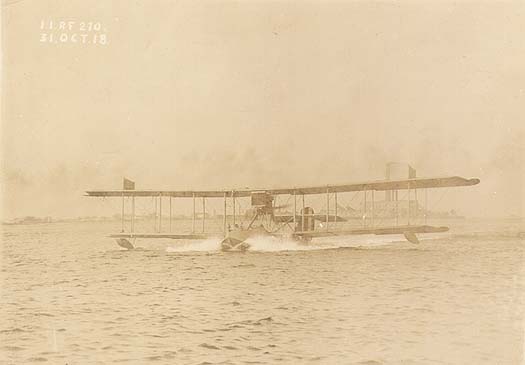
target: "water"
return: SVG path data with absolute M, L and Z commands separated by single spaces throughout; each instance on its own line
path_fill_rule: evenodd
M 251 242 L 255 251 L 244 253 L 221 253 L 218 238 L 196 242 L 139 242 L 142 250 L 124 251 L 104 235 L 118 230 L 118 223 L 61 223 L 3 227 L 0 314 L 0 364 L 52 363 L 57 364 L 132 363 L 223 364 L 289 363 L 324 364 L 522 364 L 524 351 L 525 308 L 525 243 L 516 233 L 523 230 L 523 220 L 458 222 L 450 234 L 435 236 L 417 246 L 387 237 L 333 238 L 308 246 L 259 238 Z

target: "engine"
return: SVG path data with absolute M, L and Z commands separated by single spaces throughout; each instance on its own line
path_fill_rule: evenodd
M 274 199 L 272 195 L 264 191 L 259 191 L 261 192 L 252 192 L 251 195 L 251 203 L 252 207 L 262 213 L 272 213 L 273 209 L 272 207 L 273 201 Z

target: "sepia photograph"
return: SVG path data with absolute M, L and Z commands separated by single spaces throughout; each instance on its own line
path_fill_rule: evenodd
M 525 1 L 204 0 L 1 0 L 0 249 L 0 364 L 180 364 L 525 365 Z

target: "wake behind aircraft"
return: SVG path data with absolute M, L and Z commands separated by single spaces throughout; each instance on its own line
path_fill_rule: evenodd
M 469 179 L 457 176 L 425 178 L 416 178 L 409 168 L 409 178 L 398 180 L 382 180 L 343 184 L 261 189 L 242 188 L 238 189 L 202 190 L 135 190 L 135 183 L 125 178 L 122 190 L 93 190 L 85 192 L 88 197 L 110 197 L 122 199 L 122 232 L 109 235 L 122 247 L 133 250 L 136 239 L 202 240 L 207 238 L 220 237 L 222 251 L 244 251 L 250 248 L 249 239 L 253 237 L 281 237 L 295 240 L 306 244 L 313 239 L 332 236 L 373 235 L 403 235 L 410 243 L 419 244 L 417 234 L 447 232 L 449 227 L 426 225 L 426 207 L 424 224 L 411 224 L 411 193 L 415 198 L 417 207 L 417 192 L 434 188 L 473 186 L 481 181 L 476 178 Z M 363 193 L 364 209 L 358 226 L 349 227 L 343 223 L 348 220 L 339 215 L 338 193 Z M 135 232 L 135 199 L 148 197 L 158 199 L 158 209 L 155 201 L 155 232 Z M 172 222 L 172 198 L 193 199 L 193 210 L 191 232 L 171 233 Z M 223 201 L 222 227 L 221 233 L 206 233 L 206 199 L 219 199 Z M 374 192 L 385 191 L 395 208 L 395 220 L 383 225 L 376 212 Z M 240 224 L 236 205 L 236 201 L 243 198 L 249 199 L 251 217 L 247 226 Z M 408 215 L 406 223 L 400 224 L 398 208 L 399 204 L 398 193 L 406 190 Z M 316 213 L 312 207 L 305 204 L 305 196 L 320 196 L 325 198 L 325 208 L 323 213 Z M 162 198 L 169 198 L 169 232 L 162 232 Z M 277 197 L 288 196 L 293 212 L 285 214 L 277 214 L 283 207 L 276 204 Z M 126 233 L 124 199 L 131 199 L 131 209 L 130 228 Z M 196 233 L 196 199 L 202 200 L 202 209 L 200 213 L 202 222 L 201 232 Z

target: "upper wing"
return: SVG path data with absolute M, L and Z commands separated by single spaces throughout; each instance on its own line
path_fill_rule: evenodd
M 377 191 L 451 187 L 470 186 L 478 184 L 480 180 L 476 178 L 467 179 L 462 177 L 454 176 L 450 177 L 426 178 L 419 178 L 399 180 L 389 180 L 371 181 L 356 183 L 302 187 L 259 189 L 253 189 L 247 188 L 228 190 L 179 190 L 175 191 L 167 190 L 105 190 L 87 191 L 87 196 L 100 197 L 111 197 L 134 196 L 146 197 L 151 196 L 192 197 L 248 197 L 254 192 L 265 192 L 273 195 L 286 194 L 295 194 L 299 195 L 308 194 L 316 194 L 340 192 L 347 192 L 371 190 Z
M 454 176 L 452 177 L 424 178 L 420 178 L 397 180 L 388 180 L 370 181 L 358 183 L 305 187 L 299 187 L 283 189 L 268 189 L 267 192 L 274 194 L 317 194 L 339 192 L 347 192 L 371 190 L 379 191 L 392 190 L 418 189 L 425 188 L 439 188 L 448 187 L 469 186 L 478 184 L 480 180 L 476 178 L 467 179 L 462 177 Z

